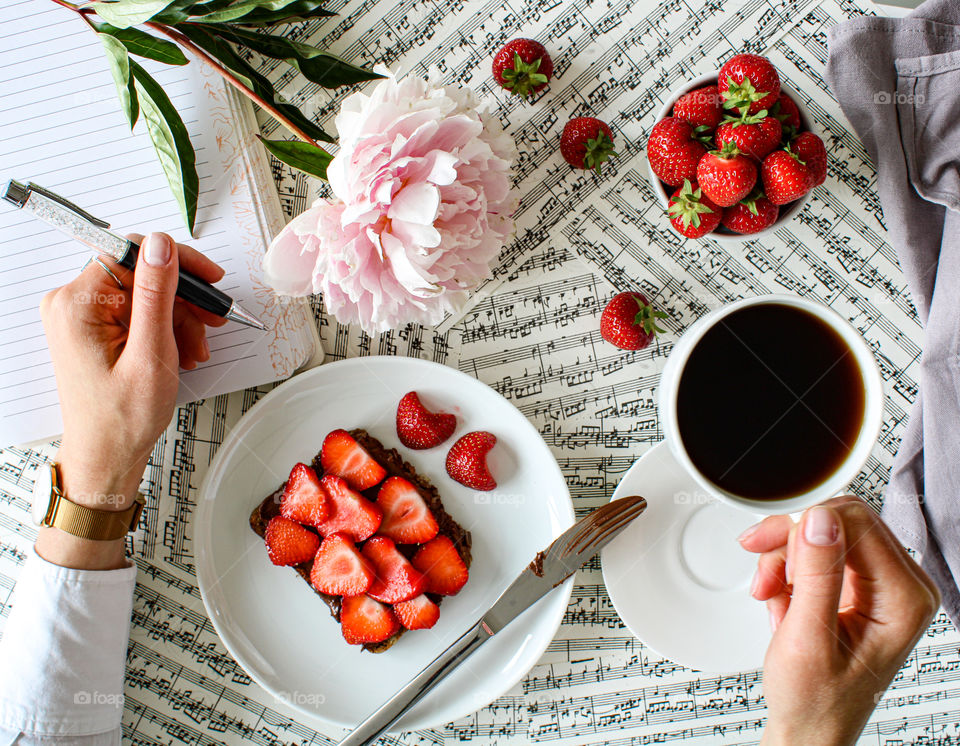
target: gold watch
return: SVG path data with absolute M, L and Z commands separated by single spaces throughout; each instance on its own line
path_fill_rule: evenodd
M 100 541 L 117 540 L 136 529 L 144 504 L 144 496 L 138 493 L 133 504 L 123 511 L 100 510 L 74 503 L 63 493 L 59 467 L 58 463 L 51 463 L 40 468 L 34 484 L 32 510 L 33 520 L 36 525 L 54 527 L 81 538 Z

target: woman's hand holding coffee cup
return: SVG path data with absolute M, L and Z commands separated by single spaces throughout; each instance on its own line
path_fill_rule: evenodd
M 751 593 L 756 598 L 767 603 L 774 632 L 764 663 L 764 692 L 769 713 L 763 744 L 815 743 L 824 745 L 854 743 L 878 701 L 939 608 L 939 593 L 927 574 L 916 564 L 877 515 L 859 499 L 846 495 L 807 509 L 797 525 L 786 515 L 769 517 L 740 536 L 741 546 L 760 555 Z

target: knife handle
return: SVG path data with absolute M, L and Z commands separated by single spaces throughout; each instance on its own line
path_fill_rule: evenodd
M 358 725 L 352 733 L 339 742 L 338 746 L 365 746 L 373 743 L 412 706 L 416 703 L 492 635 L 485 629 L 484 622 L 480 620 L 437 657 L 390 699 Z

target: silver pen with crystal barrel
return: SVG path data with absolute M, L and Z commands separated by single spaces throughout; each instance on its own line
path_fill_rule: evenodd
M 8 184 L 4 194 L 6 201 L 26 211 L 98 252 L 110 256 L 120 265 L 131 270 L 135 268 L 140 246 L 136 242 L 117 235 L 109 230 L 109 224 L 96 218 L 65 199 L 32 183 L 24 184 L 11 180 Z M 177 296 L 213 314 L 259 330 L 266 330 L 265 324 L 225 293 L 207 282 L 180 268 Z

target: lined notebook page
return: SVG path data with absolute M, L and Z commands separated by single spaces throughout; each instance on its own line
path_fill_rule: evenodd
M 304 323 L 305 314 L 279 310 L 259 277 L 259 259 L 265 245 L 263 207 L 237 173 L 250 173 L 243 165 L 243 132 L 229 145 L 238 112 L 229 110 L 223 85 L 194 61 L 184 67 L 166 67 L 138 59 L 158 80 L 183 118 L 195 147 L 200 181 L 199 207 L 194 238 L 189 237 L 141 121 L 133 135 L 120 109 L 103 50 L 96 36 L 74 13 L 47 0 L 15 0 L 0 7 L 0 98 L 5 110 L 0 125 L 0 180 L 34 181 L 111 223 L 116 233 L 164 231 L 204 252 L 227 271 L 218 286 L 275 329 L 266 333 L 231 323 L 209 332 L 211 360 L 195 370 L 183 373 L 180 400 L 188 401 L 285 377 L 309 356 L 315 340 Z M 59 435 L 62 430 L 54 377 L 37 307 L 44 293 L 73 279 L 90 255 L 85 247 L 5 203 L 0 203 L 0 446 Z M 274 186 L 259 198 L 277 203 L 271 212 L 280 215 Z

